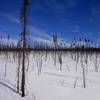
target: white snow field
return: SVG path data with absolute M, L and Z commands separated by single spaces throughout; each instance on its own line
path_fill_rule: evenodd
M 27 70 L 27 66 L 28 64 L 26 58 L 26 96 L 22 98 L 19 94 L 16 93 L 17 77 L 17 67 L 18 69 L 17 57 L 15 60 L 12 53 L 9 53 L 8 60 L 7 57 L 5 54 L 0 54 L 0 100 L 100 100 L 100 68 L 99 70 L 100 64 L 100 54 L 93 54 L 85 55 L 84 53 L 84 57 L 81 55 L 80 55 L 73 53 L 65 53 L 61 54 L 60 52 L 60 56 L 62 61 L 63 62 L 59 63 L 58 55 L 56 55 L 57 56 L 57 60 L 55 62 L 55 55 L 56 54 L 48 53 L 47 55 L 44 53 L 38 53 L 40 52 L 34 53 L 34 52 L 29 55 L 29 66 Z M 84 89 L 83 78 L 83 69 L 85 69 L 85 80 L 86 86 Z M 85 56 L 88 59 L 84 59 Z M 6 71 L 5 73 L 5 68 L 7 68 Z M 77 58 L 78 56 L 79 58 L 78 60 Z M 21 73 L 20 76 L 21 78 Z

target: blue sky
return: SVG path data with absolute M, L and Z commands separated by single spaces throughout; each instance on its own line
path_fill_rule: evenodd
M 53 33 L 57 33 L 59 37 L 65 41 L 69 41 L 73 40 L 74 36 L 76 38 L 85 37 L 100 43 L 100 5 L 100 0 L 30 0 L 29 15 L 29 30 L 30 38 L 36 40 L 43 40 L 48 41 Z M 19 22 L 20 15 L 20 11 L 22 4 L 22 0 L 0 0 L 0 34 L 3 34 L 1 35 L 6 36 L 6 34 L 9 34 L 11 37 L 12 38 L 18 39 L 19 37 L 18 36 L 21 31 L 20 26 L 20 20 Z

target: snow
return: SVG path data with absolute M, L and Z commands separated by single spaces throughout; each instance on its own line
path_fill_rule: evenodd
M 26 95 L 23 99 L 19 94 L 16 93 L 17 75 L 16 73 L 17 71 L 18 64 L 16 58 L 14 62 L 13 56 L 14 55 L 10 53 L 10 55 L 7 61 L 5 54 L 0 54 L 0 100 L 100 100 L 100 72 L 98 67 L 98 72 L 94 71 L 95 68 L 94 67 L 95 62 L 94 55 L 91 56 L 91 61 L 90 59 L 90 55 L 88 58 L 88 64 L 84 64 L 84 65 L 86 69 L 86 88 L 83 88 L 83 77 L 81 64 L 80 61 L 77 65 L 76 61 L 73 61 L 70 54 L 62 55 L 62 62 L 63 60 L 62 67 L 62 71 L 60 71 L 60 65 L 58 60 L 55 62 L 57 62 L 55 66 L 54 63 L 54 55 L 51 54 L 51 53 L 47 55 L 47 59 L 45 59 L 45 54 L 37 53 L 32 53 L 29 55 L 30 61 L 28 71 L 26 69 Z M 7 63 L 7 68 L 6 77 L 5 75 L 5 71 L 6 61 Z M 99 59 L 100 57 L 99 55 L 97 59 L 98 65 L 99 67 L 100 65 L 99 63 L 100 61 Z M 41 70 L 41 74 L 37 72 Z M 42 63 L 42 71 L 41 68 L 41 61 Z M 77 72 L 76 69 L 76 64 L 77 66 Z M 27 65 L 27 60 L 26 62 L 26 67 Z

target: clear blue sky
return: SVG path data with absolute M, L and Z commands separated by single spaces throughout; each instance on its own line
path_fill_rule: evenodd
M 59 37 L 60 37 L 66 41 L 74 40 L 73 39 L 75 36 L 76 38 L 83 37 L 87 37 L 95 41 L 100 43 L 100 0 L 30 0 L 29 15 L 29 32 L 31 36 L 31 38 L 36 39 L 43 39 L 48 40 L 50 35 L 51 36 L 54 33 L 58 33 Z M 5 35 L 6 33 L 11 35 L 12 38 L 18 38 L 19 33 L 21 32 L 20 27 L 19 19 L 20 17 L 20 11 L 22 4 L 22 0 L 0 0 L 0 34 L 1 34 Z

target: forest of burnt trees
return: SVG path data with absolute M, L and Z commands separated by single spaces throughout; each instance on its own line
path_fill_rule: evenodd
M 77 40 L 75 39 L 71 42 L 69 47 L 62 43 L 59 43 L 57 34 L 53 34 L 52 39 L 53 46 L 49 46 L 47 43 L 39 42 L 35 42 L 32 44 L 29 43 L 27 39 L 27 38 L 29 34 L 27 30 L 28 22 L 29 0 L 24 0 L 21 11 L 20 16 L 21 32 L 19 35 L 20 39 L 19 39 L 18 43 L 14 44 L 13 42 L 9 43 L 10 39 L 10 38 L 9 34 L 7 37 L 6 42 L 4 41 L 2 35 L 0 38 L 0 55 L 6 55 L 6 59 L 9 59 L 9 56 L 12 52 L 14 59 L 17 58 L 18 60 L 18 66 L 19 64 L 17 71 L 17 91 L 23 98 L 25 95 L 25 77 L 26 73 L 25 73 L 29 66 L 26 66 L 25 62 L 27 61 L 25 60 L 29 61 L 29 54 L 31 53 L 35 55 L 37 54 L 38 56 L 37 57 L 41 63 L 39 67 L 39 75 L 41 72 L 42 68 L 42 62 L 41 60 L 43 56 L 45 56 L 45 60 L 49 54 L 49 52 L 52 56 L 54 60 L 54 64 L 56 64 L 58 59 L 60 66 L 59 70 L 61 71 L 62 69 L 62 65 L 63 61 L 62 60 L 62 56 L 65 56 L 70 55 L 72 59 L 73 60 L 78 64 L 80 62 L 81 62 L 81 66 L 83 73 L 83 86 L 85 89 L 86 85 L 85 77 L 86 73 L 86 66 L 84 66 L 84 62 L 86 65 L 88 62 L 88 58 L 91 59 L 93 57 L 95 65 L 95 71 L 97 72 L 99 68 L 99 63 L 98 59 L 100 59 L 100 45 L 98 45 L 92 41 L 86 38 L 81 38 Z M 6 75 L 7 65 L 6 67 L 5 65 L 5 77 Z M 77 72 L 77 67 L 79 66 L 76 66 L 76 70 Z M 20 78 L 20 74 L 21 72 L 21 76 Z M 75 84 L 76 84 L 75 82 L 74 86 L 75 88 Z M 39 52 L 40 55 L 38 55 Z

